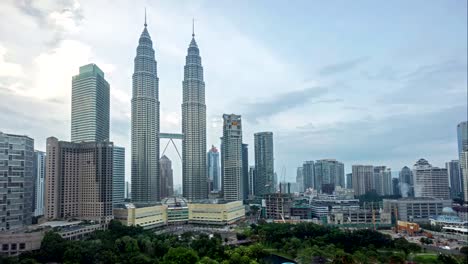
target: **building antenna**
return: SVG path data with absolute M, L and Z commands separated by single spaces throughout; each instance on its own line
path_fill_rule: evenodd
M 195 35 L 194 30 L 194 17 L 192 20 L 192 37 L 196 36 Z
M 144 23 L 145 21 L 144 26 L 147 27 L 147 20 L 146 7 L 145 8 L 145 19 Z

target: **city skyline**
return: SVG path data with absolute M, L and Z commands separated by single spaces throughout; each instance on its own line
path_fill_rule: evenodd
M 191 30 L 191 16 L 196 17 L 198 39 L 204 51 L 204 63 L 207 86 L 207 100 L 210 104 L 207 114 L 207 145 L 219 146 L 221 113 L 234 112 L 243 115 L 243 141 L 253 147 L 253 133 L 266 130 L 275 132 L 275 172 L 285 166 L 288 180 L 294 180 L 297 167 L 307 160 L 335 158 L 343 162 L 348 173 L 352 164 L 381 164 L 392 168 L 394 175 L 405 165 L 409 166 L 420 158 L 427 158 L 434 166 L 443 167 L 446 162 L 459 157 L 456 147 L 456 125 L 465 119 L 466 77 L 466 37 L 456 43 L 450 41 L 466 35 L 466 23 L 457 23 L 462 19 L 466 20 L 466 14 L 460 14 L 458 10 L 466 10 L 466 3 L 446 2 L 423 7 L 442 25 L 435 27 L 422 11 L 416 12 L 416 3 L 405 4 L 409 11 L 417 13 L 414 19 L 398 14 L 402 21 L 391 26 L 382 21 L 365 32 L 360 32 L 358 15 L 346 16 L 330 25 L 330 30 L 317 28 L 324 16 L 307 18 L 300 12 L 296 19 L 285 20 L 286 25 L 299 25 L 300 18 L 311 25 L 311 29 L 287 33 L 284 26 L 277 23 L 262 23 L 265 30 L 255 27 L 247 28 L 248 23 L 255 24 L 251 14 L 239 15 L 247 7 L 242 3 L 227 17 L 211 16 L 214 12 L 228 10 L 230 6 L 226 4 L 215 5 L 212 11 L 201 4 L 193 4 L 181 9 L 181 17 L 172 15 L 181 5 L 147 4 L 151 33 L 154 38 L 161 79 L 161 132 L 178 132 L 181 127 L 181 102 L 180 83 L 183 77 L 181 68 L 186 51 L 186 38 Z M 43 34 L 34 40 L 37 45 L 24 53 L 24 45 L 16 45 L 17 38 L 5 38 L 0 44 L 0 95 L 10 98 L 2 110 L 9 114 L 0 116 L 4 133 L 25 134 L 35 139 L 36 149 L 45 151 L 45 140 L 50 134 L 65 140 L 69 140 L 71 78 L 83 64 L 95 63 L 101 66 L 111 87 L 111 139 L 118 145 L 122 145 L 130 152 L 130 106 L 132 61 L 137 38 L 141 31 L 144 5 L 126 8 L 131 14 L 116 23 L 115 28 L 123 28 L 119 38 L 123 43 L 113 42 L 114 48 L 104 38 L 109 37 L 106 28 L 98 22 L 110 14 L 119 15 L 125 2 L 109 7 L 109 13 L 99 17 L 92 13 L 94 3 L 64 2 L 64 6 L 43 6 L 6 2 L 0 4 L 0 14 L 23 22 L 14 29 L 28 32 L 35 28 Z M 371 35 L 379 30 L 397 29 L 401 31 L 389 46 L 367 50 L 357 47 L 347 49 L 339 44 L 330 45 L 347 22 L 353 22 L 349 33 L 357 33 L 368 41 Z M 294 44 L 313 35 L 322 36 L 310 48 L 302 47 L 298 53 L 293 52 L 289 45 L 280 48 L 274 42 L 275 38 L 290 39 Z M 167 154 L 174 162 L 175 185 L 181 182 L 181 165 L 174 150 L 169 149 Z M 388 66 L 389 61 L 377 56 L 383 50 L 397 57 L 397 65 Z M 409 48 L 401 38 L 419 31 L 420 42 L 413 40 Z M 426 48 L 409 55 L 416 43 L 431 42 Z M 236 53 L 223 61 L 216 59 L 224 54 L 226 47 Z M 453 14 L 450 18 L 442 17 L 444 11 L 438 11 L 438 5 L 442 5 Z M 235 74 L 220 71 L 234 65 L 244 65 L 236 68 Z M 127 153 L 126 180 L 130 179 L 130 157 Z M 376 93 L 372 99 L 355 97 L 369 92 Z M 322 11 L 327 15 L 333 4 L 322 4 Z M 405 21 L 422 28 L 416 31 L 414 27 L 402 28 Z M 453 25 L 451 34 L 440 31 L 448 24 Z M 217 35 L 230 37 L 230 44 L 217 39 Z M 10 36 L 9 29 L 0 26 L 0 34 Z M 321 116 L 309 118 L 310 112 L 321 111 Z M 409 99 L 413 93 L 419 95 L 418 103 Z M 366 143 L 367 148 L 355 152 L 355 147 Z M 42 109 L 45 114 L 40 117 L 30 115 Z M 424 77 L 430 75 L 433 85 L 423 81 Z M 48 61 L 61 65 L 61 69 L 49 66 Z M 258 19 L 273 20 L 261 12 Z M 432 59 L 433 52 L 440 52 L 440 58 Z M 407 98 L 402 98 L 401 89 L 409 93 Z M 357 95 L 351 95 L 339 88 L 341 86 Z M 224 95 L 227 91 L 233 96 L 228 101 Z M 253 164 L 253 153 L 251 148 L 249 164 Z M 168 25 L 173 25 L 176 30 L 163 29 Z M 355 87 L 360 82 L 364 82 L 363 89 Z M 435 35 L 445 40 L 432 41 Z M 326 46 L 331 52 L 321 54 Z M 287 14 L 297 10 L 285 8 Z M 244 54 L 232 47 L 240 46 Z M 51 70 L 56 79 L 49 80 Z M 392 102 L 384 100 L 390 93 Z M 262 68 L 253 76 L 250 72 Z M 370 47 L 361 40 L 362 47 Z M 308 9 L 318 12 L 313 5 Z M 273 2 L 275 8 L 283 5 Z M 257 59 L 248 59 L 254 53 Z M 275 76 L 280 72 L 287 73 L 282 76 Z M 440 84 L 449 86 L 440 90 Z M 335 97 L 342 92 L 343 99 Z M 271 111 L 273 105 L 279 110 Z M 425 94 L 418 94 L 424 88 Z M 390 151 L 381 152 L 384 147 Z M 409 57 L 406 61 L 402 54 Z

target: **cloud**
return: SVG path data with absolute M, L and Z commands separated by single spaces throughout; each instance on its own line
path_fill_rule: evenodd
M 286 111 L 293 108 L 299 107 L 309 102 L 313 98 L 319 98 L 327 93 L 328 89 L 321 87 L 314 87 L 310 88 L 274 95 L 276 96 L 264 99 L 258 99 L 254 102 L 246 103 L 244 106 L 245 111 L 244 112 L 246 117 L 249 119 L 257 120 L 261 118 L 272 116 L 279 113 Z M 314 103 L 327 103 L 335 101 L 335 99 L 330 100 L 318 100 Z
M 352 60 L 346 61 L 341 63 L 333 64 L 323 67 L 319 72 L 320 75 L 324 76 L 333 75 L 339 73 L 345 72 L 351 70 L 355 68 L 361 64 L 366 62 L 371 58 L 369 57 L 361 57 Z
M 5 57 L 6 57 L 7 52 L 6 48 L 0 45 L 0 77 L 19 77 L 23 75 L 23 70 L 21 65 L 19 64 L 14 63 L 10 62 L 7 62 Z

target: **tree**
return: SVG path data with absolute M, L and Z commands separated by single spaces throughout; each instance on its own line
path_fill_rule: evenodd
M 163 262 L 165 264 L 191 264 L 196 263 L 199 259 L 197 252 L 191 249 L 180 247 L 176 247 L 178 248 L 171 248 L 165 256 L 164 255 Z
M 203 257 L 197 264 L 219 264 L 219 262 L 210 258 L 207 256 Z
M 39 262 L 63 262 L 63 256 L 67 245 L 66 240 L 62 238 L 59 234 L 52 231 L 50 231 L 45 234 L 43 239 L 41 243 L 40 252 L 40 257 Z
M 441 254 L 437 257 L 437 259 L 438 263 L 451 264 L 458 264 L 459 262 L 453 257 L 449 255 Z

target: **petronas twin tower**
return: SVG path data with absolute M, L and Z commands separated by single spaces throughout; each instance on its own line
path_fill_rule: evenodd
M 149 204 L 160 200 L 160 173 L 159 162 L 160 140 L 160 114 L 159 91 L 159 79 L 157 75 L 157 64 L 151 38 L 148 32 L 145 16 L 144 29 L 140 37 L 134 64 L 131 105 L 132 109 L 131 118 L 131 165 L 132 197 L 133 202 L 143 204 Z M 186 64 L 184 68 L 182 115 L 182 133 L 183 137 L 182 152 L 183 196 L 190 200 L 206 199 L 208 195 L 208 188 L 206 164 L 206 120 L 205 87 L 203 79 L 203 69 L 199 52 L 193 33 L 186 58 Z

